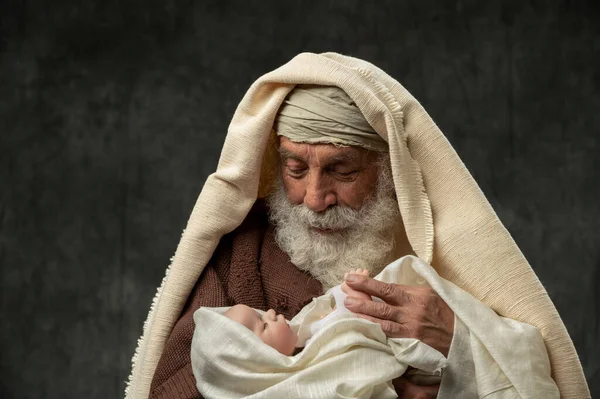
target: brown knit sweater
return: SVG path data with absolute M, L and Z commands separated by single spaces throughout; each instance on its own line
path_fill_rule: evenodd
M 270 308 L 290 319 L 315 297 L 323 294 L 322 285 L 309 275 L 299 270 L 291 264 L 289 258 L 274 242 L 274 229 L 268 222 L 266 206 L 263 201 L 257 201 L 243 223 L 233 232 L 222 238 L 210 261 L 203 271 L 188 300 L 166 343 L 152 381 L 150 395 L 150 399 L 191 399 L 202 398 L 197 389 L 190 362 L 190 348 L 194 327 L 193 314 L 200 306 L 211 307 L 231 306 L 242 303 L 254 308 L 265 310 Z

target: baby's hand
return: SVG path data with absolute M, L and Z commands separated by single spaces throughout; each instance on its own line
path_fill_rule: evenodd
M 341 286 L 341 290 L 349 296 L 355 298 L 363 300 L 372 300 L 371 296 L 363 292 L 357 291 L 351 288 L 344 282 Z M 364 269 L 359 268 L 350 274 L 357 274 L 369 277 L 369 271 Z

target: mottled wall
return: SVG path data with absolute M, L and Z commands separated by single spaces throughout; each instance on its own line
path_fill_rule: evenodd
M 228 123 L 245 90 L 256 78 L 302 51 L 335 51 L 370 60 L 399 80 L 420 100 L 452 142 L 538 274 L 563 317 L 578 350 L 593 392 L 600 396 L 599 272 L 600 268 L 600 138 L 600 8 L 592 1 L 565 2 L 519 1 L 377 1 L 282 2 L 117 0 L 67 2 L 6 0 L 0 3 L 0 289 L 2 320 L 0 324 L 0 398 L 121 397 L 134 348 L 152 298 L 206 176 L 215 168 Z

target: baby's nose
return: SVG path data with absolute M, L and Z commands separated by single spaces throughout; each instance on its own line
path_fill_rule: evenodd
M 277 316 L 275 311 L 272 309 L 270 309 L 266 312 L 266 317 L 267 315 L 268 319 L 275 321 L 277 320 Z

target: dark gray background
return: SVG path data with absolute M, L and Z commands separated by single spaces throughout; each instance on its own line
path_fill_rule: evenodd
M 228 123 L 243 93 L 255 79 L 302 51 L 336 51 L 371 61 L 400 81 L 419 99 L 451 141 L 548 289 L 577 347 L 593 393 L 600 394 L 600 291 L 597 286 L 600 268 L 599 146 L 600 112 L 600 10 L 594 2 L 377 1 L 263 2 L 118 0 L 66 2 L 17 0 L 0 2 L 0 292 L 2 316 L 0 334 L 0 398 L 121 398 L 134 348 L 151 301 L 206 176 L 215 168 Z

